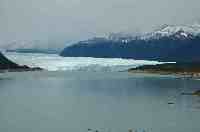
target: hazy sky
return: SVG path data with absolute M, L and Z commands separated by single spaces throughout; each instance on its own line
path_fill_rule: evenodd
M 44 46 L 47 40 L 50 44 L 48 45 L 55 46 L 62 45 L 65 41 L 72 40 L 76 41 L 89 38 L 95 36 L 101 36 L 111 32 L 131 32 L 135 30 L 146 31 L 150 30 L 155 27 L 164 24 L 189 24 L 200 20 L 200 0 L 0 0 L 0 42 L 1 44 L 17 40 L 40 40 L 45 41 Z

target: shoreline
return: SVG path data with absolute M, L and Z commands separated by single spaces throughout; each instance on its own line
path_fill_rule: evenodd
M 173 72 L 160 71 L 156 71 L 142 70 L 128 70 L 129 73 L 142 73 L 140 74 L 144 73 L 147 74 L 151 74 L 166 75 L 171 75 L 180 77 L 185 78 L 193 78 L 200 79 L 200 73 L 189 73 L 181 72 L 177 73 Z M 199 75 L 196 75 L 197 74 Z
M 128 69 L 128 72 L 133 73 L 143 73 L 150 74 L 167 75 L 171 75 L 176 76 L 182 78 L 192 79 L 196 79 L 199 80 L 200 78 L 200 63 L 171 63 L 167 63 L 165 64 L 149 65 L 140 66 L 135 68 Z
M 45 70 L 39 67 L 29 67 L 25 65 L 23 66 L 19 66 L 15 68 L 14 68 L 0 69 L 0 73 L 11 72 L 22 72 L 35 71 L 41 71 Z

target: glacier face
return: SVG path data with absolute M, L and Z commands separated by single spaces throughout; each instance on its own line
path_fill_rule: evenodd
M 161 64 L 161 62 L 154 61 L 136 60 L 130 59 L 110 58 L 102 58 L 82 57 L 60 57 L 59 55 L 53 54 L 49 54 L 23 53 L 7 52 L 5 53 L 4 53 L 8 58 L 17 63 L 21 65 L 26 65 L 34 67 L 40 67 L 50 71 L 66 71 L 64 70 L 73 71 L 117 71 L 128 70 L 126 69 L 137 67 L 135 66 L 148 65 Z

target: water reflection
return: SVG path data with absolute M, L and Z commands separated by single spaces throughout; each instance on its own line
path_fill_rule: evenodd
M 145 130 L 152 132 L 160 132 L 179 131 L 183 132 L 194 131 L 199 131 L 200 129 L 199 123 L 200 119 L 199 111 L 200 103 L 200 97 L 196 96 L 184 96 L 180 94 L 183 92 L 192 92 L 198 90 L 200 82 L 195 80 L 184 80 L 171 77 L 165 77 L 145 75 L 135 75 L 127 73 L 105 73 L 75 72 L 31 72 L 27 73 L 9 73 L 4 75 L 4 79 L 0 81 L 0 131 L 17 132 L 37 131 L 38 132 L 73 131 L 80 132 L 87 131 L 88 128 L 104 132 L 123 132 L 128 131 L 129 128 L 133 128 L 139 131 Z

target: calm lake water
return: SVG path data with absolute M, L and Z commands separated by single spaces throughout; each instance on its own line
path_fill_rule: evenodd
M 87 132 L 87 128 L 97 129 L 101 132 L 126 132 L 131 128 L 136 129 L 140 132 L 146 131 L 147 132 L 196 132 L 200 131 L 200 97 L 190 96 L 184 96 L 179 93 L 184 92 L 191 92 L 200 89 L 200 81 L 194 80 L 184 80 L 169 76 L 165 76 L 138 74 L 133 74 L 125 72 L 82 72 L 58 71 L 52 72 L 45 71 L 41 72 L 6 73 L 0 73 L 0 132 Z M 171 102 L 175 104 L 167 104 Z

